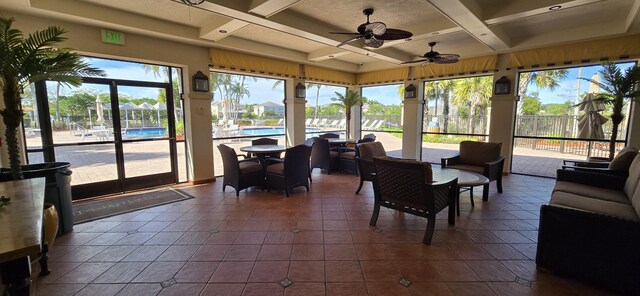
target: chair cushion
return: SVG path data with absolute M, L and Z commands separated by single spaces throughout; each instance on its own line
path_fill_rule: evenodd
M 330 151 L 330 157 L 333 158 L 338 158 L 340 153 L 337 151 Z
M 460 157 L 460 162 L 463 163 L 475 165 L 481 165 L 487 162 L 491 162 L 497 160 L 500 155 L 501 151 L 501 143 L 468 141 L 464 141 L 460 143 L 460 149 L 459 153 Z
M 634 209 L 631 205 L 608 201 L 600 199 L 591 198 L 574 194 L 561 191 L 553 191 L 549 204 L 551 205 L 575 209 L 589 212 L 600 213 L 629 220 L 638 222 L 640 219 Z
M 356 153 L 355 151 L 347 151 L 349 152 L 344 152 L 340 153 L 340 158 L 347 159 L 355 159 Z
M 370 143 L 367 143 L 361 144 L 360 148 L 360 157 L 363 159 L 372 159 L 376 157 L 382 157 L 387 155 L 385 150 L 381 142 L 374 142 Z
M 640 182 L 640 154 L 637 154 L 630 166 L 629 171 L 629 175 L 625 183 L 624 192 L 628 197 L 632 198 L 637 191 L 637 188 Z M 639 208 L 640 206 L 640 200 L 634 201 L 634 199 L 631 199 L 634 207 Z
M 263 168 L 261 164 L 256 162 L 248 161 L 244 162 L 239 162 L 240 174 L 247 174 L 261 171 Z
M 464 164 L 456 164 L 454 165 L 447 165 L 447 168 L 450 168 L 455 169 L 468 171 L 480 174 L 484 174 L 484 168 L 483 166 Z
M 638 154 L 638 151 L 628 150 L 626 151 L 620 151 L 616 157 L 610 162 L 608 167 L 610 170 L 621 171 L 628 171 L 632 162 L 637 154 Z
M 266 167 L 268 168 L 266 169 L 268 173 L 273 173 L 277 174 L 284 175 L 284 163 L 275 163 L 277 164 L 273 164 Z
M 586 197 L 599 199 L 607 201 L 615 202 L 625 204 L 631 204 L 630 198 L 625 195 L 623 191 L 616 190 L 606 189 L 599 187 L 591 186 L 564 181 L 557 181 L 555 186 L 552 192 L 560 191 L 574 194 Z

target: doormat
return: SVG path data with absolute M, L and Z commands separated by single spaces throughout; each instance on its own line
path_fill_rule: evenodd
M 193 198 L 195 197 L 180 190 L 172 188 L 162 188 L 162 189 L 140 193 L 111 197 L 93 201 L 83 202 L 73 204 L 74 224 L 88 222 L 94 220 L 116 215 L 138 210 L 166 204 Z

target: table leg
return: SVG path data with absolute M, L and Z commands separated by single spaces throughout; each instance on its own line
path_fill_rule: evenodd
M 455 212 L 456 208 L 459 203 L 459 189 L 455 190 L 455 194 L 449 194 L 450 198 L 448 210 L 448 224 L 451 225 L 455 225 Z M 459 215 L 459 207 L 458 209 L 458 217 Z
M 473 187 L 470 187 L 470 196 L 471 206 L 474 207 L 475 205 L 474 206 L 473 191 Z
M 8 294 L 14 296 L 28 296 L 30 292 L 31 278 L 31 266 L 29 256 L 0 264 L 0 272 L 3 284 L 8 287 Z

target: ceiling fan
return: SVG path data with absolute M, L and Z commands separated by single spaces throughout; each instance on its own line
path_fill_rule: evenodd
M 424 65 L 433 63 L 438 64 L 449 64 L 458 62 L 460 56 L 457 54 L 440 54 L 439 52 L 433 51 L 433 48 L 436 44 L 436 42 L 429 42 L 428 44 L 431 48 L 431 50 L 423 55 L 423 59 L 412 61 L 404 62 L 401 64 L 421 63 Z
M 363 38 L 366 46 L 374 48 L 378 48 L 382 46 L 385 40 L 396 40 L 409 38 L 414 35 L 410 32 L 397 29 L 387 28 L 383 22 L 369 22 L 369 16 L 373 15 L 374 9 L 372 8 L 363 9 L 363 13 L 367 18 L 367 22 L 359 25 L 356 33 L 340 32 L 328 32 L 331 34 L 354 35 L 356 36 L 337 45 L 339 47 L 346 44 Z

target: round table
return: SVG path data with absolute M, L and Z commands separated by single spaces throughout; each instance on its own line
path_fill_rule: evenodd
M 458 189 L 459 187 L 458 197 L 456 198 L 457 210 L 457 215 L 460 216 L 459 205 L 459 193 L 466 191 L 470 191 L 470 196 L 472 208 L 474 206 L 473 195 L 473 187 L 478 186 L 483 186 L 490 183 L 488 178 L 480 174 L 473 172 L 460 170 L 449 168 L 432 168 L 433 176 L 433 181 L 436 182 L 440 180 L 449 180 L 452 178 L 458 178 Z
M 254 145 L 252 146 L 246 146 L 239 148 L 240 151 L 245 152 L 246 152 L 258 155 L 262 154 L 266 154 L 279 153 L 286 151 L 287 147 L 284 145 Z
M 327 139 L 330 144 L 343 144 L 356 143 L 356 141 L 351 139 L 337 138 L 331 138 Z

